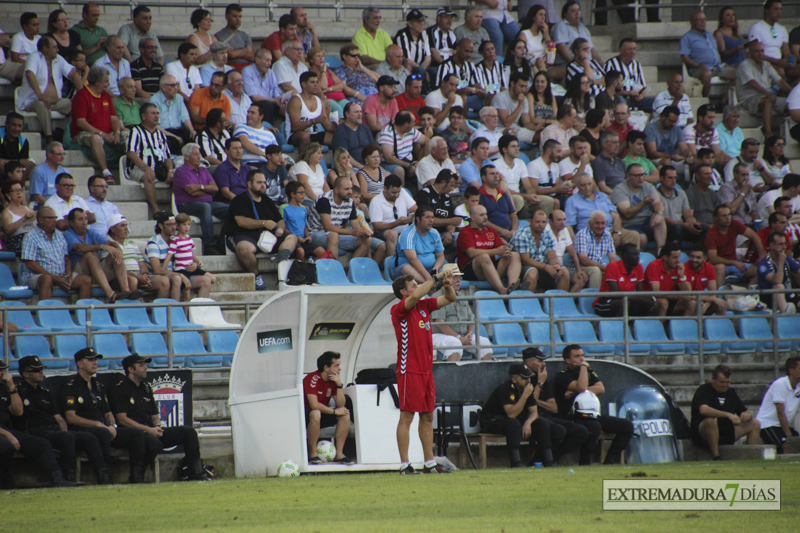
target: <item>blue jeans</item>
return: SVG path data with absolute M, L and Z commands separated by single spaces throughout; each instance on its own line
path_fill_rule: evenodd
M 623 97 L 623 98 L 631 109 L 637 109 L 644 112 L 649 113 L 653 112 L 653 105 L 655 98 L 650 97 L 646 97 L 639 101 L 634 100 L 636 99 Z
M 469 110 L 473 111 L 478 112 L 484 107 L 484 98 L 476 95 L 471 95 L 467 97 L 467 103 Z
M 482 25 L 487 31 L 490 37 L 491 42 L 494 44 L 497 56 L 504 56 L 505 50 L 503 45 L 504 40 L 509 43 L 513 41 L 520 30 L 517 22 L 513 20 L 507 23 L 502 23 L 495 19 L 488 18 L 484 16 Z
M 215 201 L 209 202 L 203 202 L 197 201 L 195 202 L 188 202 L 179 206 L 178 211 L 192 216 L 196 216 L 200 218 L 202 237 L 204 246 L 216 246 L 216 237 L 214 233 L 214 224 L 212 215 L 223 221 L 227 216 L 229 205 L 224 203 Z

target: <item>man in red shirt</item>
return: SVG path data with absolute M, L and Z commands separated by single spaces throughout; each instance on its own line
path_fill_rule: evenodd
M 619 137 L 620 145 L 623 149 L 618 155 L 618 157 L 623 158 L 627 155 L 626 140 L 628 133 L 633 132 L 633 127 L 628 123 L 628 119 L 630 116 L 628 105 L 624 103 L 619 103 L 615 105 L 614 112 L 614 122 L 607 129 L 618 133 Z
M 419 473 L 409 463 L 408 453 L 410 426 L 416 412 L 420 414 L 419 433 L 424 455 L 424 473 L 445 473 L 446 471 L 436 464 L 433 453 L 433 414 L 435 403 L 435 387 L 432 374 L 432 365 L 434 356 L 431 326 L 431 313 L 456 301 L 456 294 L 451 283 L 453 270 L 443 270 L 419 286 L 412 275 L 401 275 L 392 284 L 394 294 L 400 301 L 391 308 L 391 318 L 396 334 L 398 349 L 396 370 L 401 414 L 397 429 L 398 447 L 401 461 L 400 474 L 411 475 Z M 436 280 L 443 280 L 445 294 L 437 298 L 424 298 L 433 287 Z
M 262 43 L 261 48 L 269 50 L 272 54 L 273 58 L 273 62 L 277 62 L 282 56 L 282 52 L 284 43 L 291 40 L 295 41 L 300 44 L 297 34 L 297 22 L 294 16 L 290 14 L 285 14 L 279 18 L 279 30 L 272 33 Z
M 91 149 L 92 155 L 107 181 L 113 181 L 113 177 L 107 166 L 105 150 L 106 145 L 123 154 L 127 152 L 126 146 L 129 130 L 123 127 L 122 122 L 117 118 L 111 97 L 107 91 L 110 84 L 108 70 L 100 66 L 93 66 L 88 75 L 87 86 L 77 92 L 72 102 L 72 122 L 71 131 L 72 141 L 77 144 Z
M 657 292 L 678 290 L 680 282 L 687 281 L 685 274 L 685 266 L 679 262 L 681 251 L 678 242 L 672 241 L 665 244 L 660 251 L 661 257 L 650 263 L 645 271 L 646 290 Z M 674 316 L 680 314 L 692 315 L 694 310 L 691 304 L 692 300 L 686 297 L 676 297 L 660 296 L 656 298 L 659 316 Z
M 726 269 L 726 276 L 734 278 L 738 282 L 748 284 L 750 280 L 756 276 L 756 262 L 764 258 L 765 250 L 758 235 L 752 230 L 739 221 L 732 219 L 730 208 L 725 204 L 721 204 L 714 209 L 714 219 L 715 223 L 709 230 L 706 236 L 705 244 L 708 249 L 708 259 L 712 265 L 724 265 Z M 744 235 L 755 246 L 757 257 L 753 263 L 746 263 L 738 260 L 736 252 L 736 241 L 738 235 Z
M 618 248 L 621 259 L 607 265 L 599 293 L 616 292 L 643 292 L 644 271 L 639 262 L 639 249 L 637 245 L 628 243 L 623 245 Z M 652 316 L 658 313 L 658 307 L 653 297 L 645 296 L 628 296 L 628 316 L 633 317 Z M 603 317 L 623 317 L 624 302 L 622 297 L 609 297 L 599 296 L 593 303 L 596 314 Z
M 498 294 L 508 294 L 514 290 L 527 290 L 532 284 L 528 281 L 520 282 L 521 264 L 520 254 L 504 243 L 495 229 L 487 225 L 488 217 L 486 208 L 481 205 L 470 207 L 470 224 L 459 232 L 457 243 L 457 260 L 459 267 L 463 273 L 463 278 L 468 281 L 487 281 Z M 501 279 L 504 275 L 508 278 L 509 286 L 504 286 Z M 495 256 L 500 256 L 499 260 L 495 260 Z
M 787 249 L 791 249 L 793 244 L 792 239 L 793 235 L 791 231 L 787 230 L 788 222 L 786 215 L 777 211 L 773 211 L 768 218 L 768 226 L 761 229 L 757 233 L 765 250 L 768 250 L 767 239 L 771 233 L 776 232 L 784 235 L 787 245 Z M 756 263 L 756 253 L 755 244 L 751 243 L 744 257 L 744 261 L 750 263 Z
M 415 123 L 419 124 L 420 119 L 418 111 L 426 105 L 425 100 L 421 97 L 422 85 L 422 77 L 418 74 L 412 74 L 406 77 L 405 84 L 405 92 L 395 97 L 399 111 L 408 110 L 414 115 Z
M 345 397 L 340 375 L 341 369 L 341 357 L 339 353 L 326 350 L 317 360 L 318 370 L 305 376 L 303 380 L 303 389 L 305 397 L 305 415 L 307 426 L 307 436 L 309 457 L 308 464 L 319 464 L 323 462 L 317 454 L 317 443 L 320 433 L 320 429 L 325 427 L 336 426 L 335 439 L 336 452 L 334 461 L 344 464 L 351 465 L 354 461 L 343 454 L 343 449 L 350 427 L 350 412 L 345 406 Z M 335 408 L 329 405 L 332 398 L 335 398 Z
M 689 256 L 689 260 L 684 265 L 684 270 L 687 280 L 681 283 L 681 290 L 704 291 L 702 290 L 714 291 L 718 289 L 717 279 L 725 275 L 724 265 L 713 266 L 707 260 L 708 250 L 703 243 L 696 243 L 692 246 Z M 703 303 L 703 314 L 710 314 L 727 315 L 727 300 L 713 296 L 703 296 L 701 299 Z M 687 313 L 687 316 L 695 314 L 696 310 L 692 305 L 692 313 Z

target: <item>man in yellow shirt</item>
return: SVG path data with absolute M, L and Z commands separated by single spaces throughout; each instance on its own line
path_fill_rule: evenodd
M 379 9 L 371 7 L 367 7 L 362 13 L 363 27 L 356 32 L 353 38 L 352 42 L 359 47 L 359 51 L 361 62 L 364 66 L 369 66 L 378 64 L 386 60 L 386 49 L 393 43 L 391 38 L 385 30 L 379 28 L 381 21 L 381 14 Z

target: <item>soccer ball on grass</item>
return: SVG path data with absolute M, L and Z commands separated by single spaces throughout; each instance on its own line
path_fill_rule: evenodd
M 317 455 L 324 461 L 329 462 L 334 460 L 335 456 L 335 449 L 334 445 L 331 441 L 325 440 L 320 440 L 317 444 Z
M 278 477 L 296 477 L 300 476 L 300 470 L 299 465 L 295 462 L 291 460 L 287 460 L 279 464 L 277 471 Z

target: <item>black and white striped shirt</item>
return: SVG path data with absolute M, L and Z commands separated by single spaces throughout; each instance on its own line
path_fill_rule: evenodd
M 429 42 L 427 32 L 422 32 L 417 41 L 414 40 L 408 27 L 397 32 L 394 39 L 395 44 L 399 46 L 403 49 L 404 56 L 419 65 L 421 65 L 425 59 L 431 55 Z
M 437 50 L 445 61 L 452 56 L 456 46 L 457 40 L 454 31 L 450 30 L 445 34 L 437 25 L 433 25 L 426 30 L 428 37 L 430 48 Z
M 505 86 L 503 75 L 503 67 L 496 59 L 491 69 L 485 66 L 484 62 L 478 63 L 476 67 L 481 77 L 481 84 L 486 90 L 488 94 L 498 94 Z
M 230 138 L 230 134 L 227 130 L 223 129 L 219 138 L 214 137 L 213 133 L 204 128 L 198 135 L 197 143 L 199 144 L 202 157 L 205 158 L 209 156 L 223 162 L 228 158 L 224 148 L 225 142 Z
M 605 72 L 616 71 L 622 73 L 622 90 L 628 91 L 633 90 L 634 85 L 640 85 L 646 88 L 646 84 L 641 65 L 638 61 L 634 60 L 628 66 L 623 62 L 619 56 L 607 60 L 605 67 Z
M 143 125 L 138 125 L 131 128 L 127 143 L 127 151 L 131 151 L 137 154 L 147 166 L 154 170 L 156 166 L 156 161 L 165 161 L 170 158 L 170 153 L 167 141 L 166 135 L 158 129 L 151 133 Z M 133 167 L 133 162 L 129 160 L 129 167 Z
M 459 79 L 458 88 L 460 89 L 473 86 L 481 85 L 482 78 L 475 65 L 468 61 L 464 63 L 459 67 L 451 57 L 439 66 L 437 71 L 436 82 L 437 87 L 441 85 L 444 76 L 451 74 L 455 74 Z
M 566 80 L 567 86 L 575 76 L 584 74 L 584 70 L 583 65 L 573 61 L 567 65 Z M 594 59 L 590 59 L 591 66 L 594 71 L 595 79 L 603 78 L 605 74 L 605 70 L 602 65 Z M 591 96 L 598 96 L 604 89 L 604 87 L 600 85 L 594 84 L 594 80 L 590 80 L 592 83 Z

